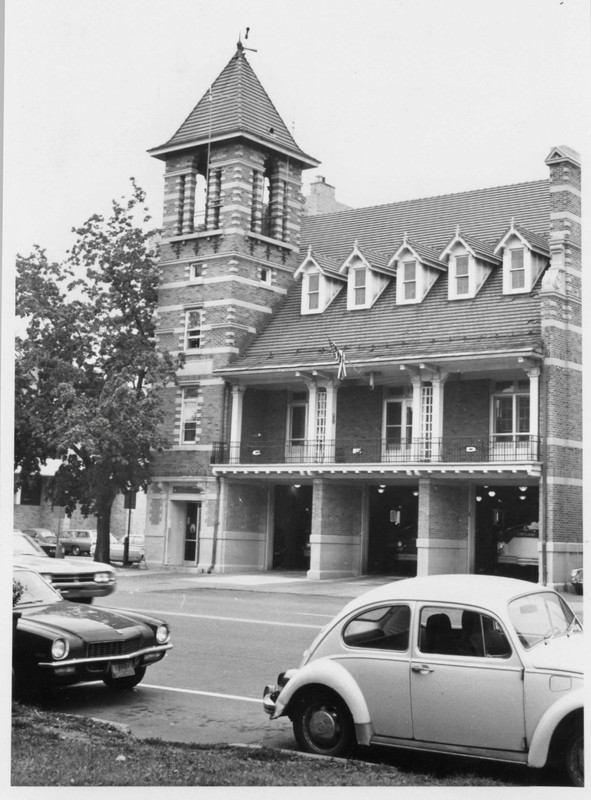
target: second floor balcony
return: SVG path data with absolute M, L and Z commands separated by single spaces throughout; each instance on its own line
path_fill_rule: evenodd
M 465 464 L 486 464 L 509 465 L 517 463 L 534 463 L 540 461 L 540 437 L 527 434 L 517 436 L 461 437 L 421 438 L 400 442 L 377 438 L 360 438 L 325 440 L 269 440 L 260 438 L 248 441 L 215 443 L 212 454 L 212 463 L 218 465 L 260 466 L 265 465 L 298 465 L 303 467 L 317 465 L 382 465 L 411 466 Z

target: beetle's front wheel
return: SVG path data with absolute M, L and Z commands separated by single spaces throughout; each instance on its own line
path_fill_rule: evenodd
M 355 742 L 354 727 L 350 712 L 342 700 L 331 692 L 319 690 L 313 693 L 308 693 L 298 701 L 292 715 L 294 733 L 297 743 L 301 749 L 311 753 L 329 756 L 342 756 L 350 752 Z
M 583 725 L 578 722 L 572 729 L 566 738 L 565 745 L 565 759 L 564 763 L 567 777 L 571 785 L 578 787 L 584 787 L 584 738 Z

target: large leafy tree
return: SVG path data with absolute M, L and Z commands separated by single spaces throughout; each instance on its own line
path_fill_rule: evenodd
M 15 459 L 21 484 L 32 480 L 49 457 L 62 461 L 48 488 L 53 504 L 64 506 L 68 516 L 78 507 L 84 515 L 97 514 L 96 560 L 108 561 L 111 507 L 118 493 L 147 489 L 150 479 L 150 465 L 154 450 L 160 446 L 162 416 L 158 388 L 174 380 L 175 371 L 181 364 L 156 348 L 155 323 L 158 278 L 156 230 L 146 229 L 150 220 L 143 191 L 132 181 L 131 197 L 113 202 L 111 216 L 95 215 L 75 231 L 75 243 L 61 264 L 48 261 L 45 251 L 37 246 L 27 258 L 17 256 L 16 291 L 16 316 L 26 319 L 26 334 L 16 340 Z

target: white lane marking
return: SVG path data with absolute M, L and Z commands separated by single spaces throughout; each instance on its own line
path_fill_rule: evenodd
M 262 698 L 255 698 L 218 693 L 187 689 L 172 687 L 157 685 L 153 685 L 142 682 L 141 687 L 173 692 L 197 695 L 242 701 L 260 704 L 262 705 Z
M 274 625 L 286 627 L 292 627 L 318 630 L 319 625 L 314 625 L 302 623 L 293 623 L 277 621 L 248 619 L 210 615 L 188 613 L 184 612 L 166 611 L 154 609 L 147 610 L 143 609 L 141 613 L 149 615 L 155 614 L 160 615 L 165 619 L 166 617 L 173 616 L 211 620 L 266 625 Z M 117 607 L 120 611 L 126 611 L 137 612 L 137 609 Z

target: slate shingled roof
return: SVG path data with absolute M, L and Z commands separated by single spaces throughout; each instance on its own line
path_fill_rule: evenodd
M 267 144 L 271 149 L 283 151 L 307 166 L 317 166 L 319 162 L 302 151 L 297 145 L 246 58 L 240 42 L 237 51 L 174 135 L 164 144 L 148 151 L 156 157 L 162 157 L 174 150 L 197 146 L 222 139 L 245 136 Z
M 396 305 L 394 278 L 371 309 L 347 311 L 345 288 L 320 315 L 300 315 L 301 284 L 295 282 L 285 301 L 264 330 L 243 355 L 222 371 L 229 372 L 335 365 L 327 337 L 346 350 L 350 362 L 401 358 L 425 359 L 446 353 L 478 354 L 539 347 L 541 339 L 539 285 L 529 294 L 502 295 L 502 269 L 494 269 L 474 299 L 448 300 L 446 275 L 442 273 L 421 304 Z M 308 247 L 337 260 L 346 258 L 357 238 L 362 251 L 364 246 L 390 257 L 399 246 L 406 230 L 411 240 L 439 253 L 447 245 L 459 224 L 462 232 L 493 249 L 509 227 L 511 219 L 547 242 L 549 218 L 548 180 L 532 182 L 340 212 L 304 218 L 302 232 L 302 261 Z

